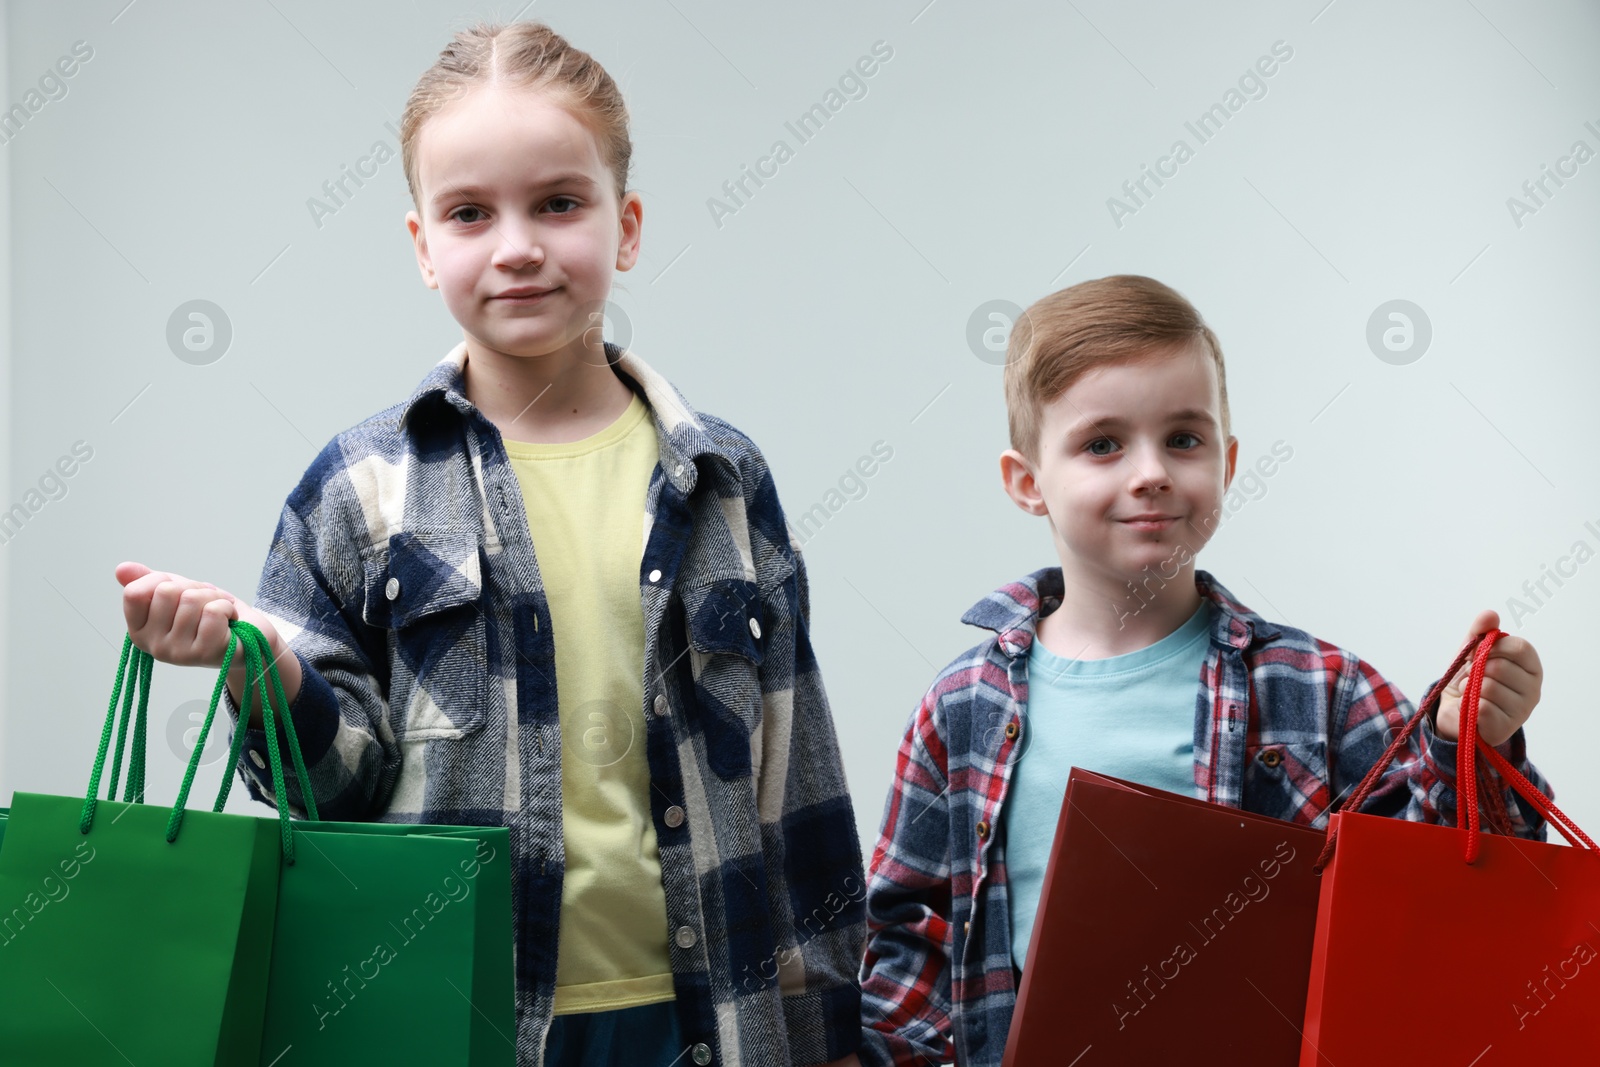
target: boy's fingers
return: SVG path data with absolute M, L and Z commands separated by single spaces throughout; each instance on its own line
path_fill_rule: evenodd
M 1505 668 L 1515 669 L 1531 676 L 1537 676 L 1542 673 L 1542 665 L 1536 650 L 1530 641 L 1519 637 L 1507 637 L 1497 642 L 1488 665 L 1492 670 L 1498 664 Z
M 1479 637 L 1491 630 L 1499 628 L 1499 616 L 1497 612 L 1491 609 L 1480 612 L 1475 618 L 1469 629 L 1466 641 L 1474 641 Z

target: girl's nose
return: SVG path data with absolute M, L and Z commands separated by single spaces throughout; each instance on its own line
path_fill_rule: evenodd
M 513 269 L 543 264 L 545 256 L 537 226 L 528 221 L 502 218 L 495 223 L 496 242 L 494 256 L 495 265 Z

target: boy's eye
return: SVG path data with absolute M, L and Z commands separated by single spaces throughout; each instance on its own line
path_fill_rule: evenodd
M 1095 456 L 1107 456 L 1112 454 L 1117 447 L 1115 442 L 1108 438 L 1099 438 L 1086 444 L 1086 451 Z
M 565 196 L 552 197 L 547 206 L 553 209 L 553 213 L 558 214 L 570 213 L 578 208 L 578 203 L 575 199 Z M 568 205 L 565 210 L 558 209 L 558 205 Z
M 1172 436 L 1171 442 L 1173 446 L 1182 449 L 1192 449 L 1198 447 L 1200 443 L 1199 439 L 1196 435 L 1186 432 L 1181 432 Z
M 473 212 L 481 215 L 482 213 L 478 208 L 468 205 L 459 208 L 449 214 L 448 218 L 465 224 L 469 224 L 475 220 L 460 217 L 463 212 Z

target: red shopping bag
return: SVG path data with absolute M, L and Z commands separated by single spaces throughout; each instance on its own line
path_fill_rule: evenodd
M 1600 857 L 1593 842 L 1477 733 L 1479 693 L 1490 648 L 1503 633 L 1494 630 L 1478 644 L 1462 699 L 1458 770 L 1458 829 L 1354 814 L 1394 753 L 1438 697 L 1443 680 L 1331 824 L 1322 881 L 1300 1067 L 1454 1064 L 1462 1066 L 1593 1064 L 1600 1060 Z M 1570 848 L 1511 837 L 1480 836 L 1477 760 L 1480 754 L 1575 847 Z M 1492 784 L 1484 796 L 1493 818 L 1500 794 Z
M 1060 814 L 1004 1055 L 1004 1067 L 1164 1064 L 1291 1067 L 1296 1061 L 1317 908 L 1318 880 L 1313 868 L 1326 839 L 1322 831 L 1073 768 Z

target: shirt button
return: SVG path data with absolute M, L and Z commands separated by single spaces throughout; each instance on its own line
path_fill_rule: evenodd
M 669 714 L 669 707 L 667 699 L 663 694 L 656 694 L 652 705 L 655 716 L 665 716 Z
M 675 933 L 675 942 L 680 948 L 687 949 L 692 948 L 697 942 L 697 936 L 694 930 L 690 927 L 686 925 L 678 928 Z
M 667 808 L 663 815 L 663 819 L 667 826 L 672 828 L 676 828 L 682 825 L 685 819 L 685 813 L 682 807 L 674 805 Z
M 712 1057 L 711 1051 L 707 1045 L 703 1043 L 698 1043 L 693 1046 L 692 1053 L 693 1062 L 700 1067 L 705 1067 L 711 1063 Z
M 976 833 L 979 839 L 986 839 L 989 833 L 990 827 L 989 822 L 980 820 L 976 825 Z
M 1260 754 L 1259 758 L 1261 763 L 1269 769 L 1274 769 L 1280 765 L 1283 759 L 1282 754 L 1276 749 L 1267 749 Z
M 684 474 L 684 466 L 680 464 L 675 466 L 674 471 L 674 476 L 680 477 Z
M 261 769 L 266 769 L 267 765 L 258 751 L 252 749 L 249 753 L 252 761 Z
M 759 622 L 756 618 L 752 617 L 749 621 L 749 628 L 754 638 L 759 639 L 761 636 L 761 628 Z
M 385 586 L 385 595 L 388 600 L 393 601 L 397 599 L 400 593 L 400 584 L 398 578 L 394 577 L 390 577 Z
M 658 569 L 653 569 L 649 574 L 648 579 L 650 583 L 654 584 L 659 582 L 662 576 L 662 572 Z
M 1013 721 L 1008 723 L 1005 729 L 1005 734 L 1006 738 L 1015 740 L 1019 733 L 1019 728 L 1017 722 Z

